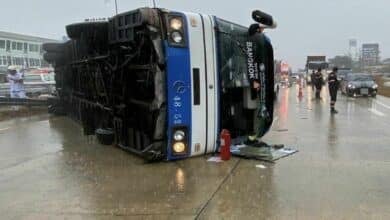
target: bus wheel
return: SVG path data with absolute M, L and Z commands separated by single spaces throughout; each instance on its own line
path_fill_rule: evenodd
M 112 129 L 108 129 L 98 128 L 100 129 L 96 129 L 95 133 L 100 144 L 105 145 L 112 145 L 114 143 L 114 139 L 115 137 L 114 133 Z

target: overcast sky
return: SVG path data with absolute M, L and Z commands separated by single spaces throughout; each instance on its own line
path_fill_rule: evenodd
M 380 44 L 382 58 L 390 57 L 390 0 L 384 0 L 256 0 L 227 1 L 223 0 L 156 0 L 157 6 L 172 9 L 210 14 L 245 25 L 252 23 L 250 16 L 253 9 L 259 9 L 272 14 L 279 24 L 278 29 L 267 31 L 276 49 L 277 58 L 286 60 L 295 68 L 303 67 L 307 55 L 325 55 L 331 57 L 348 53 L 349 39 L 356 38 L 359 44 L 376 42 Z M 34 35 L 44 37 L 59 39 L 65 34 L 64 26 L 70 23 L 82 21 L 86 18 L 97 17 L 109 17 L 115 13 L 114 0 L 2 0 L 2 6 L 0 17 L 0 30 Z M 153 1 L 135 0 L 117 0 L 119 11 L 121 12 L 144 6 L 151 6 Z

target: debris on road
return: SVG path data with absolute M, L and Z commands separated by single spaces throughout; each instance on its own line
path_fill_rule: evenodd
M 259 164 L 255 166 L 257 168 L 264 169 L 268 168 L 267 167 L 261 164 Z
M 206 161 L 209 162 L 219 163 L 223 162 L 223 161 L 220 156 L 215 156 L 217 157 L 211 157 Z

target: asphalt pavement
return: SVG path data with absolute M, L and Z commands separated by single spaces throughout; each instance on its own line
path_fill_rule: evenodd
M 263 140 L 272 144 L 284 144 L 298 149 L 299 153 L 278 161 L 274 164 L 259 161 L 234 158 L 230 161 L 218 164 L 207 162 L 207 156 L 182 161 L 145 164 L 143 160 L 118 148 L 99 145 L 93 137 L 84 137 L 78 124 L 65 117 L 55 117 L 45 114 L 22 117 L 0 122 L 0 212 L 3 219 L 199 219 L 390 219 L 390 99 L 380 96 L 376 98 L 349 98 L 340 95 L 336 107 L 340 113 L 336 115 L 330 115 L 328 95 L 324 88 L 321 100 L 313 100 L 311 88 L 305 88 L 303 98 L 298 98 L 297 90 L 294 85 L 291 89 L 282 89 L 278 97 L 275 120 L 271 131 Z

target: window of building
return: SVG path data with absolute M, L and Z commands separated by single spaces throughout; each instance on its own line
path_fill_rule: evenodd
M 16 50 L 17 48 L 17 43 L 16 42 L 12 42 L 12 50 Z
M 11 45 L 11 43 L 8 39 L 6 42 L 6 51 L 10 51 Z
M 35 44 L 29 44 L 29 51 L 32 52 L 38 52 L 39 50 L 39 46 Z
M 40 60 L 38 59 L 30 58 L 29 61 L 29 66 L 34 67 L 39 67 L 40 65 Z
M 0 49 L 5 49 L 5 40 L 0 40 Z
M 12 60 L 10 56 L 7 56 L 7 65 L 12 65 L 12 61 L 11 63 Z
M 24 43 L 24 53 L 27 53 L 28 51 L 28 44 L 26 43 Z
M 22 51 L 23 49 L 23 43 L 19 42 L 17 44 L 17 50 Z

